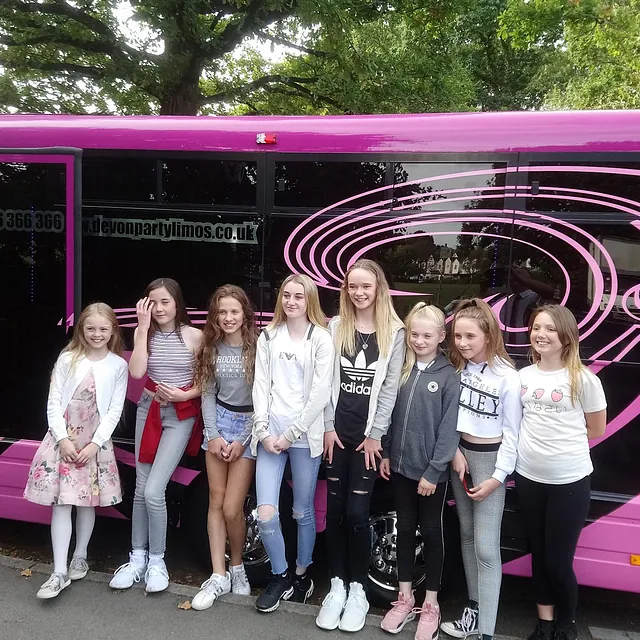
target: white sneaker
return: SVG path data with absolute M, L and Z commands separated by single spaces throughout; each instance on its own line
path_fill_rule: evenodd
M 347 596 L 343 581 L 337 577 L 331 578 L 331 589 L 323 601 L 321 609 L 316 619 L 316 625 L 321 628 L 327 630 L 333 630 L 337 628 L 347 599 Z
M 53 573 L 47 581 L 43 583 L 36 595 L 40 599 L 50 599 L 58 596 L 60 592 L 71 584 L 71 581 L 68 575 L 59 573 Z
M 364 627 L 366 619 L 366 615 L 369 609 L 369 604 L 363 587 L 360 583 L 352 582 L 349 589 L 349 594 L 345 605 L 344 612 L 340 620 L 339 626 L 340 630 L 347 632 L 355 632 L 359 631 Z
M 163 591 L 167 589 L 169 585 L 169 575 L 163 558 L 153 557 L 150 556 L 147 570 L 145 574 L 146 592 L 149 593 L 154 593 Z
M 207 609 L 211 607 L 219 596 L 229 593 L 231 589 L 232 579 L 228 571 L 224 576 L 217 574 L 212 574 L 210 578 L 201 584 L 201 589 L 191 601 L 192 608 L 199 611 Z
M 251 588 L 244 565 L 242 565 L 235 567 L 230 565 L 229 570 L 231 582 L 231 587 L 232 593 L 240 595 L 251 595 Z
M 147 567 L 147 556 L 146 552 L 137 552 L 135 551 L 130 553 L 129 562 L 122 565 L 115 571 L 114 575 L 109 584 L 112 589 L 126 589 L 132 587 L 134 583 L 139 582 L 144 574 Z
M 68 574 L 71 581 L 79 580 L 85 577 L 89 571 L 89 567 L 87 562 L 85 558 L 81 557 L 74 556 L 70 564 Z

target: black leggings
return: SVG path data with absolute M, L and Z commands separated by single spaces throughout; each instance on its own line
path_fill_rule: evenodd
M 331 577 L 339 577 L 347 584 L 358 581 L 365 589 L 371 553 L 371 534 L 369 524 L 369 513 L 372 493 L 377 471 L 366 469 L 364 452 L 355 452 L 355 446 L 345 444 L 345 449 L 334 446 L 332 464 L 326 463 L 326 476 L 328 489 L 327 504 L 327 526 L 326 533 L 328 549 L 328 561 Z
M 533 581 L 537 605 L 554 605 L 557 623 L 563 625 L 575 622 L 578 596 L 577 580 L 573 568 L 573 562 L 578 540 L 587 518 L 590 502 L 590 479 L 588 475 L 577 482 L 561 485 L 554 485 L 539 483 L 517 475 L 516 486 L 531 552 Z
M 424 546 L 423 551 L 426 564 L 427 574 L 425 585 L 428 591 L 439 591 L 440 587 L 444 560 L 443 511 L 446 494 L 447 482 L 438 483 L 435 493 L 430 496 L 422 496 L 417 493 L 418 482 L 396 473 L 391 475 L 395 491 L 395 504 L 397 515 L 397 547 L 398 581 L 403 582 L 412 582 L 415 564 L 416 532 L 419 525 Z

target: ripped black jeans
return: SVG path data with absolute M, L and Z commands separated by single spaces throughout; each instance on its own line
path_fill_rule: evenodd
M 327 526 L 326 531 L 330 577 L 340 577 L 346 586 L 351 582 L 358 582 L 366 589 L 368 568 L 371 552 L 371 535 L 369 527 L 369 515 L 372 492 L 378 472 L 365 467 L 365 457 L 362 451 L 356 452 L 356 445 L 345 445 L 345 449 L 334 446 L 332 463 L 325 466 L 328 492 L 327 509 Z

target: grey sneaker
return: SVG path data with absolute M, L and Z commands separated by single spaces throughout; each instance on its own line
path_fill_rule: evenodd
M 70 585 L 71 581 L 68 575 L 59 573 L 53 573 L 50 577 L 40 588 L 36 595 L 40 599 L 47 599 L 56 598 L 62 590 Z
M 68 575 L 71 581 L 79 580 L 85 577 L 89 571 L 89 567 L 87 562 L 85 558 L 79 557 L 74 556 L 69 566 Z

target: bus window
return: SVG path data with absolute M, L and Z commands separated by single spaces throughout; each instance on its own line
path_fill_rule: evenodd
M 156 169 L 157 161 L 153 158 L 148 157 L 104 156 L 85 156 L 83 160 L 82 183 L 84 201 L 156 202 L 157 198 Z
M 356 195 L 384 187 L 386 166 L 384 163 L 372 162 L 310 162 L 288 161 L 275 163 L 274 203 L 276 208 L 298 208 L 307 209 L 312 208 L 321 209 Z M 367 196 L 363 196 L 345 206 L 351 208 L 374 203 L 389 197 L 382 192 Z
M 180 159 L 165 159 L 162 163 L 162 201 L 171 204 L 192 204 L 224 206 L 240 206 L 252 209 L 256 208 L 257 179 L 257 162 L 227 160 L 223 161 L 206 159 Z
M 41 439 L 46 431 L 46 401 L 52 367 L 67 338 L 65 334 L 65 221 L 65 165 L 59 164 L 2 162 L 0 155 L 0 271 L 3 275 L 2 303 L 0 307 L 0 333 L 3 337 L 4 374 L 0 392 L 0 403 L 3 409 L 0 425 L 0 437 Z
M 529 196 L 526 200 L 526 211 L 566 213 L 604 212 L 615 215 L 617 208 L 611 204 L 618 204 L 640 210 L 640 162 L 610 162 L 598 161 L 588 162 L 571 160 L 560 162 L 531 162 L 528 167 L 527 186 Z M 623 202 L 621 198 L 632 202 Z
M 481 209 L 502 210 L 504 206 L 504 198 L 507 164 L 503 162 L 486 162 L 462 163 L 444 162 L 416 163 L 405 162 L 394 164 L 394 185 L 393 189 L 394 209 L 409 210 L 413 211 L 422 210 L 426 212 L 442 210 L 460 210 Z
M 275 215 L 270 219 L 265 247 L 265 271 L 275 283 L 289 272 L 289 265 L 313 275 L 322 288 L 327 288 L 325 312 L 335 311 L 337 294 L 330 289 L 338 287 L 347 268 L 356 258 L 365 257 L 378 261 L 386 272 L 398 313 L 404 316 L 417 301 L 426 300 L 438 305 L 450 313 L 461 298 L 476 296 L 494 296 L 506 290 L 511 232 L 511 217 L 494 213 L 490 217 L 474 213 L 453 216 L 447 213 L 425 216 L 411 212 L 398 216 L 392 211 L 381 213 L 372 212 L 342 213 L 331 216 L 301 217 Z

